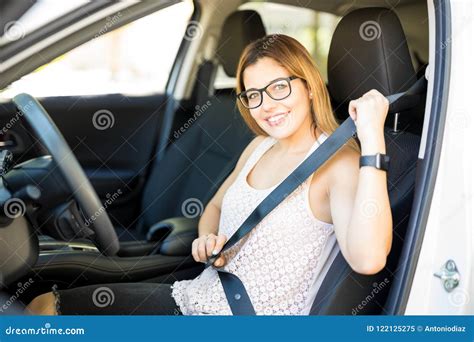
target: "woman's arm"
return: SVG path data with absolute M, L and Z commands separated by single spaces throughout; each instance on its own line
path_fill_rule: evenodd
M 206 206 L 204 211 L 199 221 L 198 228 L 198 238 L 193 241 L 192 253 L 195 260 L 199 262 L 206 262 L 211 255 L 213 251 L 219 252 L 227 240 L 227 237 L 218 233 L 222 201 L 225 193 L 229 187 L 233 184 L 237 176 L 240 172 L 251 154 L 256 147 L 264 138 L 263 136 L 259 136 L 252 140 L 242 153 L 234 169 L 220 187 Z M 224 265 L 225 260 L 219 258 L 213 265 L 220 267 Z
M 351 267 L 357 272 L 363 274 L 374 274 L 382 270 L 385 265 L 387 256 L 390 251 L 392 240 L 392 217 L 387 188 L 387 177 L 386 172 L 372 167 L 363 167 L 359 169 L 359 154 L 348 147 L 344 147 L 331 161 L 330 181 L 329 190 L 331 213 L 337 238 L 342 252 Z M 385 120 L 388 110 L 388 101 L 379 92 L 372 90 L 356 101 L 351 101 L 349 112 L 356 124 L 359 139 L 361 143 L 361 155 L 371 155 L 377 153 L 385 153 L 385 145 L 383 129 Z

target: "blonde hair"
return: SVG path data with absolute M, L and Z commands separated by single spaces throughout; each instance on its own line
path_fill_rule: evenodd
M 298 77 L 303 80 L 309 92 L 313 94 L 313 98 L 311 102 L 311 112 L 312 126 L 313 130 L 319 129 L 323 132 L 328 135 L 332 134 L 339 126 L 337 122 L 332 108 L 328 91 L 319 71 L 311 56 L 304 46 L 295 39 L 286 35 L 278 34 L 269 35 L 253 42 L 245 48 L 240 58 L 237 70 L 237 94 L 245 90 L 243 79 L 243 73 L 247 67 L 254 64 L 262 58 L 266 57 L 271 58 L 279 63 L 290 72 L 290 74 Z M 237 105 L 242 116 L 245 122 L 252 131 L 258 135 L 269 136 L 255 121 L 252 117 L 248 108 L 242 105 L 237 98 Z M 359 152 L 359 147 L 353 138 L 347 144 Z

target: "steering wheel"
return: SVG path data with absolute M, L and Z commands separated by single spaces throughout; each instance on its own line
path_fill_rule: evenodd
M 116 255 L 119 249 L 119 243 L 117 235 L 108 215 L 103 208 L 98 196 L 63 136 L 49 115 L 40 103 L 33 96 L 26 94 L 20 94 L 14 97 L 13 101 L 20 112 L 25 118 L 31 127 L 35 135 L 52 156 L 61 172 L 67 184 L 73 192 L 75 198 L 86 217 L 95 217 L 94 223 L 91 226 L 95 234 L 95 243 L 98 249 L 105 255 L 111 256 Z M 99 216 L 95 213 L 101 213 Z

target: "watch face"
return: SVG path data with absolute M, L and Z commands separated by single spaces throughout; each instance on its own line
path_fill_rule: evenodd
M 381 169 L 386 170 L 384 171 L 388 171 L 389 167 L 389 162 L 390 160 L 389 156 L 385 155 L 381 155 Z

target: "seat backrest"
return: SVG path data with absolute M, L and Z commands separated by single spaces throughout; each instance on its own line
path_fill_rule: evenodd
M 328 84 L 330 93 L 341 119 L 347 117 L 347 105 L 348 101 L 359 97 L 371 89 L 376 89 L 385 95 L 401 92 L 408 89 L 417 79 L 413 68 L 405 36 L 399 20 L 393 11 L 385 8 L 366 8 L 353 11 L 341 19 L 332 38 L 328 61 Z M 340 314 L 383 314 L 383 305 L 389 292 L 393 276 L 396 270 L 410 213 L 413 198 L 420 137 L 405 131 L 394 133 L 388 126 L 385 130 L 386 153 L 391 157 L 390 168 L 388 172 L 388 188 L 393 220 L 393 240 L 391 252 L 388 258 L 386 267 L 381 272 L 370 276 L 358 274 L 352 270 L 338 249 L 333 252 L 334 261 L 326 270 L 323 280 L 312 307 L 310 314 L 315 315 Z
M 189 210 L 201 211 L 211 197 L 233 168 L 239 156 L 251 140 L 253 135 L 247 127 L 236 107 L 235 94 L 233 89 L 218 90 L 213 96 L 201 101 L 196 112 L 196 120 L 183 127 L 184 131 L 168 148 L 163 159 L 159 163 L 154 165 L 146 185 L 142 202 L 142 214 L 141 231 L 146 232 L 154 224 L 164 219 L 180 216 L 193 216 L 195 212 L 187 212 L 186 203 L 190 204 Z M 217 53 L 219 60 L 228 76 L 235 77 L 238 60 L 244 48 L 251 42 L 266 35 L 265 29 L 258 13 L 251 10 L 237 11 L 230 15 L 224 23 Z

